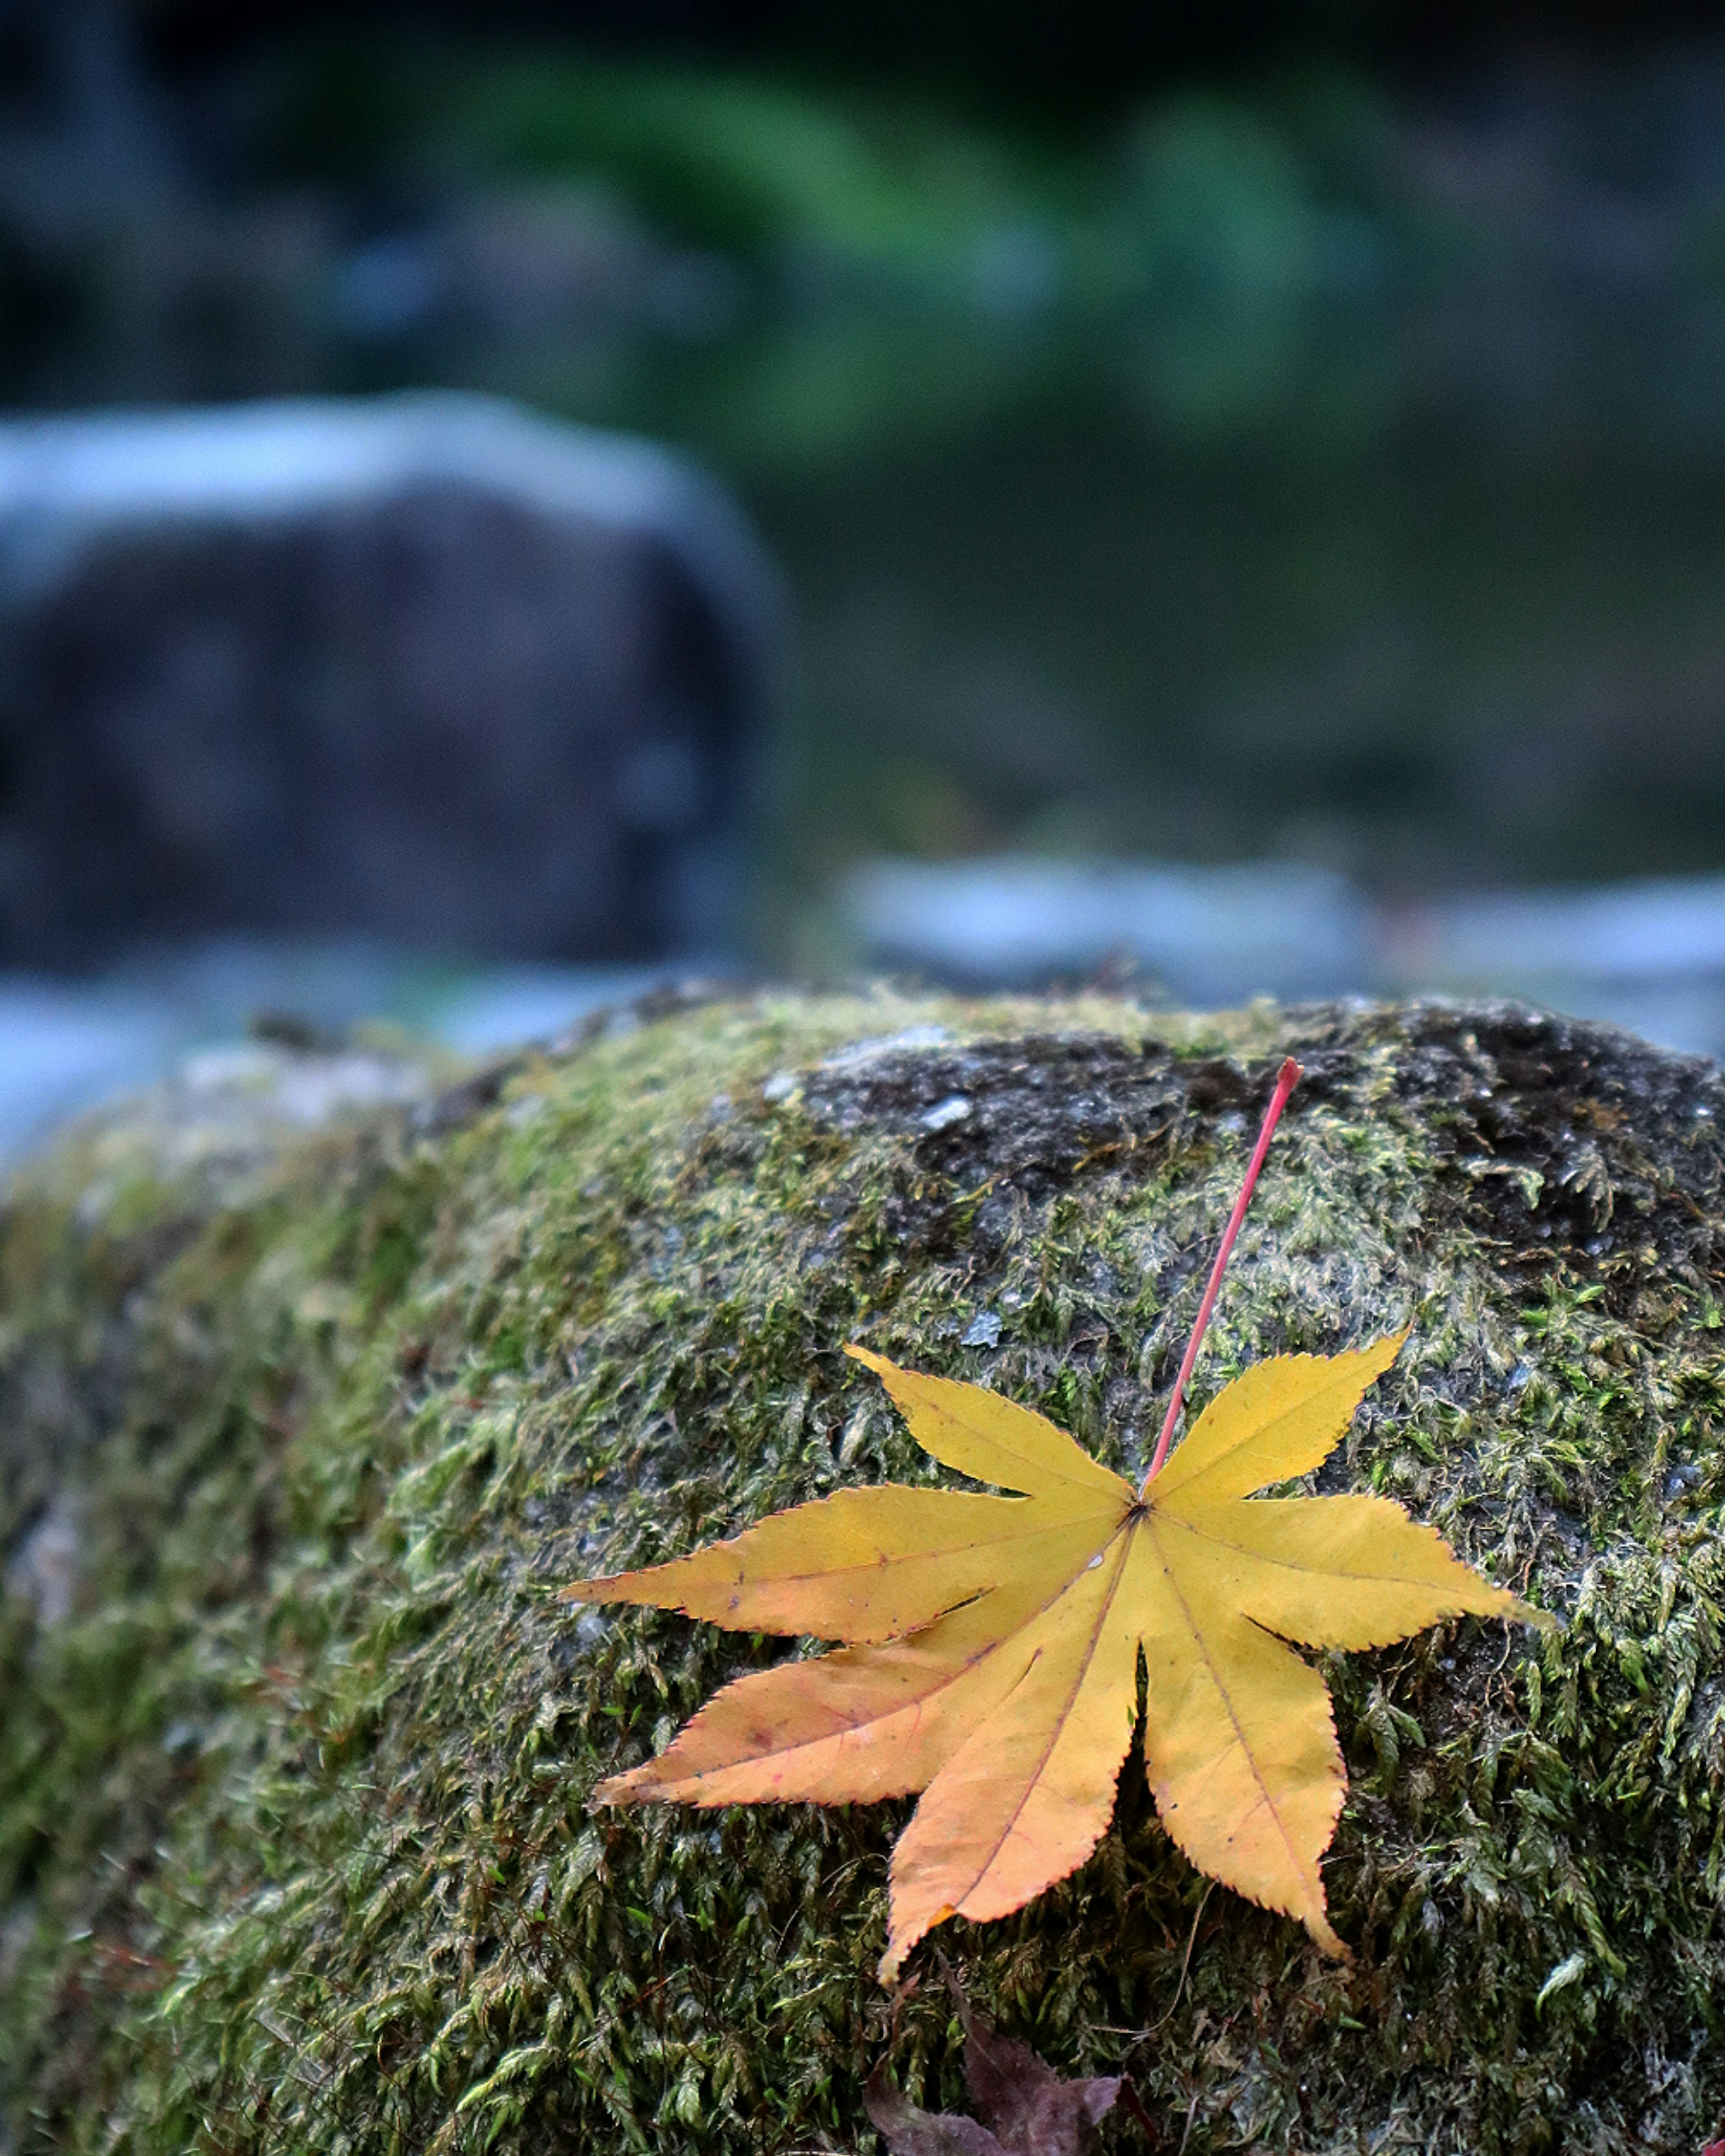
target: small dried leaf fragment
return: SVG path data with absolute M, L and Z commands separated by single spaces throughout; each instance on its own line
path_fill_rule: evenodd
M 1094 2143 L 1096 2124 L 1114 2107 L 1122 2084 L 1117 2076 L 1064 2081 L 1029 2047 L 999 2036 L 988 2022 L 969 2008 L 954 1977 L 946 1973 L 966 2035 L 965 2074 L 975 2118 L 922 2111 L 891 2087 L 878 2069 L 865 2088 L 865 2104 L 869 2118 L 887 2140 L 891 2156 L 1086 2156 Z
M 976 2120 L 959 2114 L 928 2112 L 909 2102 L 877 2070 L 865 2087 L 864 2104 L 870 2120 L 885 2138 L 891 2156 L 1006 2156 L 999 2139 Z
M 850 1802 L 923 1793 L 892 1856 L 891 1929 L 880 1975 L 891 1981 L 911 1944 L 950 1915 L 990 1918 L 1014 1911 L 1086 1860 L 1106 1826 L 1132 1731 L 1140 1649 L 1148 1672 L 1146 1763 L 1161 1820 L 1195 1866 L 1264 1906 L 1298 1917 L 1327 1953 L 1347 1952 L 1329 1923 L 1318 1867 L 1345 1796 L 1346 1777 L 1322 1679 L 1287 1643 L 1353 1649 L 1381 1645 L 1460 1613 L 1538 1620 L 1389 1500 L 1364 1495 L 1265 1500 L 1251 1493 L 1315 1470 L 1345 1430 L 1366 1387 L 1394 1359 L 1400 1337 L 1332 1357 L 1278 1357 L 1254 1367 L 1216 1397 L 1142 1494 L 1040 1415 L 977 1387 L 906 1371 L 858 1347 L 847 1351 L 880 1375 L 922 1446 L 947 1467 L 1021 1496 L 890 1486 L 843 1491 L 666 1565 L 570 1587 L 570 1599 L 653 1603 L 737 1629 L 800 1633 L 847 1643 L 834 1653 L 748 1675 L 719 1691 L 659 1758 L 600 1785 L 598 1801 Z

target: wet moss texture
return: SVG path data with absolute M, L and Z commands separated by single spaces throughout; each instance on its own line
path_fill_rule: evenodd
M 1142 1461 L 1279 1057 L 1306 1062 L 1198 1373 L 1200 1400 L 1258 1356 L 1413 1332 L 1317 1484 L 1391 1491 L 1563 1624 L 1549 1640 L 1471 1622 L 1327 1666 L 1353 1786 L 1327 1875 L 1351 1969 L 1320 1961 L 1299 1930 L 1197 1877 L 1163 1837 L 1130 1760 L 1113 1829 L 1090 1864 L 1015 1919 L 940 1934 L 977 2004 L 1066 2072 L 1129 2071 L 1169 2150 L 1693 2153 L 1725 2106 L 1725 1684 L 1719 1665 L 1725 1411 L 1725 1097 L 1712 1067 L 1513 1009 L 1311 1009 L 1186 1022 L 1120 1004 L 967 1005 L 879 998 L 713 1002 L 638 1014 L 429 1101 L 236 1135 L 156 1105 L 110 1119 L 13 1179 L 0 1225 L 6 1594 L 0 1621 L 0 2076 L 14 2151 L 459 2156 L 496 2152 L 870 2150 L 860 2089 L 880 2056 L 927 2103 L 959 2103 L 958 2035 L 939 1984 L 892 2003 L 875 1984 L 889 1847 L 908 1807 L 590 1813 L 594 1780 L 644 1755 L 726 1676 L 787 1651 L 655 1612 L 582 1610 L 553 1599 L 570 1577 L 657 1559 L 841 1483 L 932 1471 L 843 1343 L 1009 1391 L 1123 1467 Z

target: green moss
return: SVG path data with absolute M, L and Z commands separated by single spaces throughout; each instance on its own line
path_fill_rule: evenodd
M 1114 1828 L 1089 1866 L 1015 1919 L 943 1934 L 978 2001 L 1067 2071 L 1126 2067 L 1195 2156 L 1226 2148 L 1692 2151 L 1725 2104 L 1721 1562 L 1721 1094 L 1716 1078 L 1613 1038 L 1501 1013 L 1253 1014 L 1199 1027 L 1114 1004 L 966 1007 L 880 999 L 701 1007 L 526 1065 L 468 1121 L 389 1111 L 297 1138 L 191 1147 L 140 1113 L 82 1139 L 15 1184 L 0 1232 L 9 1591 L 0 1620 L 0 2060 L 18 2151 L 773 2151 L 867 2146 L 860 2090 L 894 2022 L 870 1970 L 882 1943 L 886 1856 L 906 1807 L 589 1814 L 593 1780 L 660 1743 L 726 1674 L 783 1651 L 656 1613 L 579 1611 L 553 1599 L 567 1578 L 663 1556 L 840 1482 L 931 1471 L 840 1348 L 847 1339 L 1011 1390 L 1122 1465 L 1142 1460 L 1276 1056 L 1296 1045 L 1311 1073 L 1283 1128 L 1200 1368 L 1202 1394 L 1266 1352 L 1334 1347 L 1411 1322 L 1411 1342 L 1319 1483 L 1392 1491 L 1566 1624 L 1543 1645 L 1470 1624 L 1327 1666 L 1354 1786 L 1327 1876 L 1352 1969 L 1320 1962 L 1296 1928 L 1207 1885 L 1170 1849 L 1130 1763 Z M 896 2065 L 932 2102 L 957 2100 L 956 2032 L 929 1989 L 903 2004 Z M 56 1616 L 44 1569 L 50 1527 L 80 1549 L 73 1605 Z M 927 1107 L 959 1092 L 970 1113 L 931 1130 Z M 1000 1322 L 997 1348 L 963 1344 L 982 1312 Z

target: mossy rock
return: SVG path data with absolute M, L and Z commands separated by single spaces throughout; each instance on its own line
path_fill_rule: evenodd
M 655 1612 L 581 1610 L 555 1598 L 567 1578 L 665 1556 L 839 1483 L 932 1473 L 843 1343 L 990 1384 L 1043 1409 L 1122 1468 L 1141 1462 L 1278 1058 L 1306 1063 L 1199 1368 L 1199 1399 L 1259 1356 L 1413 1331 L 1319 1484 L 1388 1490 L 1563 1623 L 1550 1638 L 1466 1621 L 1383 1652 L 1326 1661 L 1353 1784 L 1326 1878 L 1352 1966 L 1321 1960 L 1299 1928 L 1198 1877 L 1158 1830 L 1136 1763 L 1096 1857 L 1015 1918 L 938 1934 L 977 2002 L 1065 2071 L 1125 2070 L 1187 2151 L 1695 2152 L 1725 2105 L 1725 1683 L 1719 1674 L 1725 1184 L 1717 1073 L 1615 1035 L 1509 1009 L 1271 1011 L 1185 1022 L 1119 1004 L 963 1005 L 880 999 L 706 1003 L 616 1024 L 443 1096 L 333 1113 L 314 1128 L 167 1096 L 92 1127 L 13 1180 L 0 1230 L 8 1593 L 0 1624 L 0 2063 L 17 2152 L 751 2152 L 871 2148 L 860 2090 L 880 2056 L 927 2102 L 961 2102 L 955 2027 L 938 1984 L 892 2002 L 876 1984 L 889 1847 L 908 1806 L 590 1812 L 597 1777 L 644 1756 L 726 1675 L 784 1651 Z

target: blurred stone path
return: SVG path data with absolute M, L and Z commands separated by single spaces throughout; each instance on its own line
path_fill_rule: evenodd
M 387 1093 L 403 1050 L 426 1044 L 465 1060 L 524 1041 L 554 1039 L 594 1010 L 704 970 L 685 963 L 642 966 L 516 966 L 464 970 L 394 956 L 366 947 L 276 947 L 264 943 L 215 942 L 150 960 L 86 983 L 0 973 L 0 1163 L 19 1153 L 85 1109 L 176 1074 L 242 1086 L 251 1071 L 270 1076 L 280 1046 L 351 1047 L 339 1060 L 343 1084 L 366 1086 L 372 1064 Z
M 1616 1024 L 1667 1050 L 1725 1057 L 1725 875 L 1561 888 L 1453 894 L 1399 906 L 1379 905 L 1342 875 L 1301 864 L 1256 863 L 1211 869 L 1150 862 L 1000 856 L 952 863 L 880 860 L 851 872 L 839 899 L 850 941 L 865 963 L 978 988 L 1105 977 L 1196 1009 L 1222 1007 L 1267 993 L 1286 1001 L 1348 995 L 1514 997 L 1568 1015 Z

